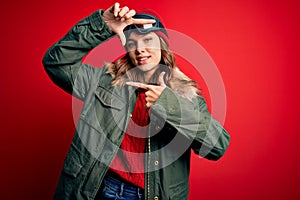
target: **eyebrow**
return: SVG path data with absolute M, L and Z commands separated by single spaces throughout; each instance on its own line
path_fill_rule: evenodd
M 149 34 L 152 32 L 145 34 L 141 34 L 143 35 L 142 38 L 143 40 L 143 38 L 152 36 L 152 34 Z M 138 41 L 129 37 L 128 40 L 128 41 L 132 41 L 134 42 Z
M 128 42 L 131 41 L 135 42 L 138 41 L 130 38 L 129 37 Z

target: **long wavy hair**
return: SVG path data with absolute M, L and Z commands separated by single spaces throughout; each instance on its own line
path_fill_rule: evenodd
M 178 67 L 176 63 L 174 54 L 173 54 L 168 45 L 164 39 L 158 35 L 160 40 L 161 48 L 161 58 L 160 65 L 156 71 L 153 75 L 151 79 L 147 84 L 156 84 L 158 80 L 157 79 L 161 72 L 165 72 L 164 79 L 166 85 L 179 95 L 190 100 L 199 95 L 200 95 L 200 92 L 195 81 L 191 79 L 182 72 Z M 130 58 L 128 52 L 124 56 L 120 58 L 115 62 L 109 63 L 105 63 L 108 69 L 107 73 L 111 74 L 113 78 L 112 85 L 124 86 L 127 81 L 141 82 L 145 83 L 144 72 L 137 67 L 135 67 Z

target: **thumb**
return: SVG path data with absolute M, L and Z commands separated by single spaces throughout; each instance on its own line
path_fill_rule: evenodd
M 125 46 L 126 42 L 126 38 L 123 32 L 119 32 L 121 33 L 118 33 L 118 35 L 122 45 Z
M 164 81 L 164 78 L 165 72 L 161 72 L 158 78 L 158 85 L 165 87 L 166 87 L 166 85 Z

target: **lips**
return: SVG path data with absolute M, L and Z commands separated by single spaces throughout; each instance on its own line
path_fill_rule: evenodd
M 151 56 L 139 56 L 141 57 L 137 57 L 137 59 L 136 59 L 139 65 L 146 64 L 149 59 Z

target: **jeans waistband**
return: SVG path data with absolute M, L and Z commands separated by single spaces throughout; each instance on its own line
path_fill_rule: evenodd
M 117 191 L 122 193 L 125 195 L 136 195 L 140 197 L 143 195 L 144 191 L 143 189 L 128 182 L 112 172 L 108 172 L 105 177 L 103 182 L 105 187 L 107 187 L 117 192 Z

